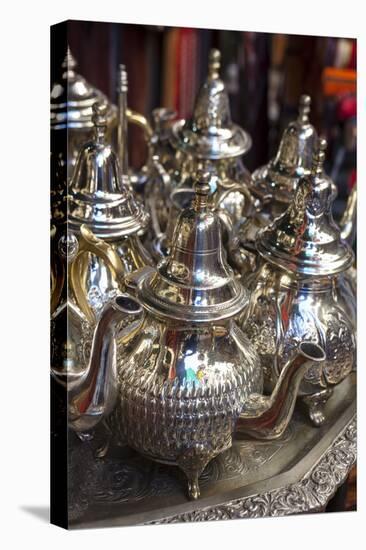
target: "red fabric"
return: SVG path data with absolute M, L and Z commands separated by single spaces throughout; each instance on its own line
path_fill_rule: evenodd
M 349 68 L 356 70 L 357 62 L 357 42 L 356 40 L 352 40 L 352 50 L 349 62 L 348 67 Z
M 347 95 L 340 99 L 338 104 L 337 111 L 337 116 L 339 120 L 345 120 L 356 116 L 357 112 L 357 106 L 356 97 L 353 95 Z
M 356 183 L 357 175 L 356 169 L 353 169 L 350 174 L 348 180 L 347 185 L 349 192 L 351 191 L 355 184 Z

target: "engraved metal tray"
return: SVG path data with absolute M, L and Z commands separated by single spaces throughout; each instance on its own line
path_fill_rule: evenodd
M 281 440 L 267 442 L 235 438 L 233 447 L 212 461 L 207 467 L 200 478 L 201 498 L 195 502 L 187 499 L 185 478 L 178 468 L 158 464 L 150 461 L 127 447 L 112 447 L 105 457 L 97 460 L 93 454 L 99 441 L 81 442 L 70 432 L 69 442 L 69 512 L 70 528 L 99 527 L 187 521 L 198 521 L 252 517 L 279 516 L 300 513 L 321 511 L 347 476 L 356 459 L 356 374 L 352 374 L 335 388 L 334 394 L 325 407 L 327 419 L 322 427 L 316 428 L 312 426 L 304 410 L 298 405 L 291 423 Z

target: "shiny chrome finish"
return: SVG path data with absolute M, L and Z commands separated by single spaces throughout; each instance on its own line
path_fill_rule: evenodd
M 326 357 L 323 349 L 317 344 L 310 342 L 301 342 L 298 347 L 297 354 L 294 359 L 289 361 L 283 368 L 279 376 L 272 394 L 268 397 L 261 395 L 252 395 L 246 408 L 245 412 L 241 414 L 237 424 L 236 433 L 246 434 L 259 439 L 278 439 L 284 432 L 288 424 L 289 420 L 292 416 L 301 381 L 304 375 L 306 375 L 315 364 L 324 361 Z
M 53 84 L 51 92 L 51 133 L 56 132 L 67 131 L 67 135 L 62 133 L 62 139 L 67 140 L 68 154 L 64 160 L 68 165 L 68 176 L 70 176 L 81 145 L 93 136 L 94 129 L 92 105 L 97 102 L 105 107 L 107 132 L 108 139 L 112 138 L 111 133 L 117 122 L 117 108 L 111 104 L 106 96 L 90 84 L 80 75 L 75 71 L 77 64 L 68 47 L 62 67 L 62 76 L 59 82 Z
M 187 475 L 189 496 L 195 500 L 200 494 L 198 477 L 212 458 L 231 447 L 236 420 L 242 418 L 242 433 L 252 430 L 263 437 L 280 436 L 291 418 L 298 383 L 307 369 L 297 360 L 286 367 L 271 399 L 266 401 L 270 419 L 262 425 L 265 412 L 265 400 L 257 400 L 263 389 L 262 369 L 257 355 L 233 319 L 247 304 L 248 296 L 224 258 L 219 217 L 210 209 L 208 197 L 210 191 L 209 177 L 206 173 L 195 185 L 196 194 L 192 206 L 181 212 L 173 238 L 170 256 L 160 262 L 157 269 L 146 268 L 128 277 L 134 283 L 136 295 L 145 312 L 143 317 L 116 334 L 116 327 L 121 315 L 118 298 L 103 310 L 96 329 L 89 371 L 95 369 L 94 376 L 86 375 L 88 381 L 103 380 L 110 388 L 87 384 L 85 391 L 94 413 L 94 405 L 100 395 L 112 395 L 107 407 L 98 409 L 98 421 L 106 417 L 118 388 L 119 395 L 112 413 L 106 420 L 116 440 L 125 440 L 132 448 L 156 461 L 178 465 Z M 80 426 L 73 424 L 76 431 L 89 425 L 89 411 L 83 421 L 82 398 L 78 393 L 71 399 Z M 307 359 L 321 360 L 322 351 L 314 345 L 318 355 L 308 352 Z
M 128 127 L 127 104 L 128 81 L 126 69 L 124 65 L 119 65 L 117 93 L 118 93 L 118 119 L 117 144 L 118 156 L 120 160 L 122 173 L 127 175 L 128 171 Z
M 181 151 L 196 158 L 204 159 L 219 160 L 241 156 L 250 149 L 252 142 L 250 136 L 241 128 L 232 122 L 230 112 L 229 99 L 224 84 L 219 75 L 221 54 L 217 49 L 210 50 L 208 77 L 200 90 L 195 104 L 193 118 L 188 121 L 179 121 L 172 126 L 172 143 Z
M 317 139 L 317 134 L 315 129 L 309 122 L 311 99 L 309 95 L 301 95 L 299 102 L 299 112 L 297 120 L 290 123 L 284 131 L 276 156 L 267 165 L 260 168 L 253 173 L 252 186 L 253 192 L 259 195 L 263 203 L 268 205 L 273 218 L 284 211 L 293 198 L 298 182 L 301 177 L 310 173 L 312 162 L 313 149 Z
M 293 199 L 299 180 L 302 176 L 310 173 L 312 160 L 313 148 L 317 138 L 316 130 L 309 122 L 311 99 L 309 95 L 301 95 L 299 102 L 299 111 L 298 118 L 289 124 L 283 133 L 277 154 L 268 164 L 257 169 L 249 182 L 250 191 L 260 202 L 261 207 L 251 213 L 239 227 L 237 237 L 241 247 L 245 251 L 250 252 L 257 256 L 255 245 L 257 233 L 284 212 Z M 243 272 L 247 270 L 247 264 L 240 265 L 240 260 L 234 267 Z
M 343 240 L 347 241 L 350 246 L 353 246 L 356 234 L 356 228 L 357 224 L 356 220 L 357 212 L 357 186 L 355 182 L 348 199 L 346 208 L 340 222 L 341 230 L 341 236 Z
M 244 165 L 241 158 L 251 147 L 251 137 L 241 128 L 232 122 L 228 95 L 223 81 L 219 78 L 220 60 L 220 51 L 212 49 L 210 53 L 208 76 L 197 97 L 192 118 L 186 121 L 180 120 L 173 123 L 170 129 L 171 152 L 164 150 L 160 161 L 169 174 L 171 180 L 169 189 L 161 189 L 152 206 L 155 210 L 155 216 L 159 221 L 161 234 L 159 239 L 164 240 L 164 234 L 167 228 L 173 199 L 172 194 L 178 189 L 192 189 L 199 171 L 209 172 L 211 176 L 210 185 L 216 206 L 234 229 L 258 209 L 260 205 L 259 201 L 253 197 L 249 189 L 251 182 L 250 174 Z M 159 256 L 164 247 L 158 244 L 152 252 Z
M 144 188 L 150 171 L 150 165 L 152 153 L 152 148 L 151 143 L 153 136 L 153 130 L 147 119 L 141 114 L 134 111 L 129 108 L 127 103 L 128 81 L 127 72 L 124 65 L 120 65 L 118 72 L 118 83 L 117 87 L 118 101 L 118 117 L 117 140 L 117 148 L 119 161 L 121 165 L 122 174 L 129 175 L 129 180 L 136 195 L 142 197 L 144 192 Z M 146 162 L 138 172 L 128 167 L 128 124 L 134 124 L 142 129 L 147 145 L 148 152 Z
M 305 396 L 310 409 L 310 417 L 317 426 L 324 421 L 324 404 L 331 394 L 333 386 L 345 378 L 355 366 L 356 358 L 355 319 L 351 317 L 355 309 L 355 296 L 350 286 L 345 290 L 346 282 L 343 278 L 342 288 L 339 282 L 353 262 L 353 254 L 350 248 L 340 237 L 340 231 L 334 222 L 331 213 L 331 204 L 334 196 L 333 187 L 329 179 L 323 177 L 322 169 L 326 140 L 320 140 L 314 159 L 311 175 L 300 179 L 293 203 L 284 214 L 258 234 L 257 248 L 263 260 L 255 273 L 246 278 L 246 286 L 251 294 L 250 305 L 243 314 L 242 328 L 260 354 L 268 385 L 272 387 L 276 382 L 285 364 L 301 340 L 319 344 L 325 350 L 326 359 L 322 365 L 314 364 L 305 376 L 300 386 L 300 393 Z
M 339 228 L 334 222 L 330 205 L 333 203 L 335 196 L 333 183 L 323 175 L 323 164 L 325 156 L 326 141 L 321 139 L 317 150 L 315 151 L 311 175 L 302 179 L 295 194 L 293 202 L 284 214 L 278 218 L 260 234 L 257 243 L 258 252 L 273 264 L 291 273 L 295 272 L 299 276 L 332 276 L 344 271 L 352 265 L 354 258 L 353 253 L 348 244 L 342 241 Z
M 135 199 L 127 174 L 121 174 L 117 157 L 105 137 L 106 127 L 105 108 L 99 104 L 93 106 L 95 133 L 94 140 L 85 143 L 80 151 L 69 188 L 68 211 L 68 229 L 80 238 L 83 237 L 83 246 L 78 253 L 71 276 L 72 289 L 76 302 L 91 322 L 94 316 L 99 314 L 105 302 L 121 289 L 121 276 L 115 277 L 115 266 L 111 265 L 109 259 L 114 252 L 117 256 L 122 270 L 125 274 L 151 263 L 151 258 L 140 241 L 139 235 L 147 226 L 149 218 L 142 205 Z M 81 235 L 80 227 L 85 225 L 89 231 Z M 108 256 L 105 252 L 107 248 L 112 249 Z M 90 236 L 90 230 L 94 235 Z
M 99 422 L 103 418 L 111 413 L 117 400 L 117 374 L 114 361 L 116 356 L 116 336 L 121 324 L 129 314 L 135 316 L 142 312 L 141 306 L 129 295 L 120 294 L 113 302 L 107 304 L 103 311 L 103 315 L 97 327 L 93 341 L 88 368 L 79 375 L 75 377 L 70 369 L 66 369 L 65 375 L 68 394 L 68 415 L 69 425 L 78 432 L 87 432 L 93 429 Z M 128 343 L 121 332 L 119 338 L 122 343 Z M 106 356 L 107 360 L 103 361 Z

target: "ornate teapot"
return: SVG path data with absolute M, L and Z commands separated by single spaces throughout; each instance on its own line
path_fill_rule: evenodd
M 70 267 L 70 287 L 78 306 L 91 322 L 96 314 L 100 311 L 104 303 L 120 289 L 121 272 L 126 274 L 151 263 L 151 258 L 140 241 L 139 234 L 144 231 L 148 223 L 149 218 L 142 205 L 135 199 L 127 174 L 121 174 L 116 155 L 106 139 L 105 135 L 107 122 L 105 107 L 98 103 L 93 106 L 94 139 L 84 144 L 80 151 L 69 187 L 68 208 L 68 230 L 79 238 L 78 249 Z M 110 262 L 110 248 L 107 243 L 117 252 L 114 264 Z M 91 237 L 90 230 L 95 236 Z
M 169 174 L 172 185 L 161 192 L 160 202 L 157 198 L 156 215 L 160 225 L 160 237 L 164 234 L 168 219 L 167 212 L 171 207 L 170 193 L 178 188 L 193 188 L 196 172 L 201 169 L 212 174 L 210 184 L 212 193 L 216 191 L 215 199 L 217 206 L 229 215 L 234 227 L 259 206 L 259 202 L 253 198 L 249 190 L 251 176 L 240 158 L 251 148 L 251 138 L 242 128 L 232 122 L 229 101 L 224 83 L 219 77 L 221 53 L 217 49 L 210 50 L 208 76 L 198 94 L 191 120 L 178 120 L 170 125 L 170 141 L 175 157 L 169 156 L 165 147 L 160 161 Z
M 59 81 L 53 84 L 51 92 L 51 147 L 52 187 L 51 191 L 52 203 L 52 213 L 54 220 L 64 219 L 66 215 L 66 208 L 62 208 L 62 201 L 66 201 L 67 189 L 67 183 L 70 179 L 76 162 L 79 151 L 83 144 L 92 139 L 94 134 L 93 111 L 93 106 L 97 101 L 105 108 L 106 130 L 106 140 L 116 148 L 120 162 L 125 164 L 121 167 L 124 174 L 128 174 L 127 157 L 127 123 L 132 123 L 142 128 L 148 139 L 152 136 L 152 130 L 146 118 L 142 115 L 127 107 L 127 74 L 124 66 L 120 64 L 117 81 L 118 108 L 112 104 L 105 95 L 94 87 L 75 71 L 77 64 L 68 47 L 66 55 L 61 67 L 61 72 Z M 130 178 L 133 185 L 138 186 L 137 182 L 142 178 L 145 167 L 139 171 L 130 171 Z
M 208 174 L 195 183 L 196 195 L 191 207 L 184 210 L 178 219 L 170 256 L 162 260 L 157 269 L 145 268 L 129 276 L 129 284 L 135 286 L 138 302 L 127 294 L 119 296 L 105 306 L 95 330 L 89 367 L 83 378 L 69 384 L 69 422 L 76 431 L 90 430 L 105 417 L 114 436 L 127 442 L 129 446 L 151 459 L 168 464 L 177 464 L 188 477 L 189 497 L 196 498 L 200 495 L 198 477 L 210 460 L 231 446 L 236 422 L 240 416 L 240 432 L 266 438 L 278 437 L 286 427 L 291 416 L 299 383 L 310 364 L 324 359 L 324 352 L 314 344 L 301 345 L 294 360 L 288 363 L 272 395 L 267 398 L 262 396 L 263 376 L 258 356 L 234 320 L 247 304 L 248 295 L 224 259 L 219 218 L 208 206 L 209 178 Z M 140 316 L 120 332 L 118 322 L 128 314 Z
M 276 156 L 268 164 L 257 169 L 252 175 L 250 186 L 251 193 L 259 199 L 262 206 L 252 213 L 240 226 L 234 239 L 233 248 L 237 251 L 239 247 L 247 251 L 246 256 L 243 252 L 243 266 L 241 264 L 239 251 L 237 255 L 237 263 L 235 267 L 242 270 L 247 268 L 248 253 L 252 252 L 256 258 L 255 240 L 259 230 L 265 227 L 286 210 L 293 199 L 300 178 L 311 173 L 313 151 L 318 139 L 316 130 L 309 122 L 311 99 L 309 95 L 301 95 L 299 102 L 299 111 L 298 118 L 290 123 L 284 131 Z M 356 223 L 356 192 L 355 187 L 349 198 L 345 212 L 340 224 L 342 228 L 342 238 L 347 240 L 352 247 Z M 335 192 L 337 187 L 332 183 Z M 251 263 L 255 265 L 255 257 Z
M 298 118 L 290 123 L 284 131 L 276 156 L 266 165 L 255 170 L 249 183 L 251 193 L 260 200 L 261 208 L 254 212 L 240 226 L 234 246 L 237 248 L 238 242 L 245 249 L 256 254 L 255 243 L 256 236 L 259 230 L 265 227 L 279 215 L 283 213 L 291 202 L 299 180 L 304 175 L 310 173 L 313 150 L 317 137 L 316 130 L 309 122 L 311 99 L 308 95 L 301 95 L 299 102 L 299 111 Z
M 258 234 L 256 245 L 262 260 L 256 272 L 246 278 L 246 285 L 251 294 L 250 303 L 242 317 L 241 327 L 260 354 L 269 388 L 276 383 L 285 364 L 300 341 L 315 342 L 325 349 L 326 359 L 322 365 L 315 364 L 306 374 L 300 386 L 300 392 L 309 408 L 310 418 L 316 426 L 322 424 L 325 418 L 324 405 L 333 392 L 332 388 L 350 373 L 356 362 L 356 347 L 354 321 L 352 317 L 355 307 L 355 296 L 349 286 L 347 294 L 340 292 L 338 280 L 353 263 L 353 253 L 348 244 L 341 239 L 340 230 L 333 220 L 331 208 L 334 197 L 334 188 L 329 178 L 324 177 L 323 166 L 326 144 L 326 140 L 320 140 L 314 155 L 311 173 L 299 179 L 293 202 L 283 214 Z
M 117 110 L 103 93 L 96 89 L 75 71 L 77 64 L 68 47 L 66 55 L 61 67 L 62 71 L 60 81 L 53 84 L 51 92 L 51 138 L 62 140 L 67 146 L 67 158 L 63 159 L 68 168 L 68 177 L 72 176 L 72 168 L 75 164 L 80 147 L 93 136 L 94 125 L 92 120 L 93 114 L 92 105 L 97 102 L 105 107 L 107 139 L 111 139 L 112 131 L 117 122 Z M 58 150 L 63 151 L 65 147 L 62 143 Z
M 299 101 L 298 118 L 290 123 L 284 131 L 276 156 L 266 165 L 256 170 L 252 176 L 251 188 L 254 193 L 259 195 L 268 212 L 271 221 L 285 210 L 291 202 L 299 180 L 303 176 L 309 174 L 311 169 L 313 150 L 317 140 L 317 134 L 315 129 L 309 122 L 311 99 L 309 95 L 302 95 Z

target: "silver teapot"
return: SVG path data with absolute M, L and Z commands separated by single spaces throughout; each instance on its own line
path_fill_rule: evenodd
M 187 476 L 189 496 L 194 499 L 200 496 L 198 477 L 211 459 L 231 446 L 236 423 L 240 419 L 239 432 L 262 438 L 280 437 L 291 417 L 299 383 L 311 363 L 324 360 L 324 352 L 315 344 L 301 344 L 288 364 L 270 397 L 263 397 L 263 377 L 259 357 L 234 320 L 248 303 L 248 294 L 224 259 L 219 218 L 208 205 L 209 177 L 206 173 L 195 185 L 196 194 L 192 205 L 179 215 L 170 255 L 160 262 L 157 269 L 145 268 L 129 276 L 129 285 L 135 289 L 137 300 L 126 294 L 120 295 L 106 305 L 95 329 L 89 366 L 81 378 L 72 380 L 68 383 L 69 423 L 78 433 L 91 429 L 105 419 L 113 435 L 152 460 L 179 466 Z M 135 319 L 121 331 L 118 323 L 129 314 Z
M 311 173 L 313 150 L 317 143 L 318 137 L 314 126 L 310 124 L 309 117 L 311 102 L 310 96 L 303 94 L 299 100 L 298 118 L 289 123 L 282 136 L 276 156 L 266 164 L 253 172 L 250 184 L 250 192 L 260 201 L 260 205 L 240 226 L 234 238 L 233 249 L 241 248 L 247 251 L 246 256 L 243 250 L 243 264 L 241 265 L 239 252 L 237 254 L 237 268 L 247 268 L 247 257 L 251 252 L 255 256 L 252 260 L 251 265 L 255 264 L 256 254 L 255 242 L 257 233 L 285 211 L 292 202 L 300 178 Z M 347 204 L 344 214 L 340 223 L 342 230 L 341 236 L 352 246 L 356 227 L 356 187 L 354 187 Z M 332 183 L 335 193 L 337 187 Z
M 326 141 L 321 139 L 314 155 L 311 173 L 299 179 L 293 202 L 284 213 L 258 234 L 256 245 L 261 261 L 256 271 L 245 279 L 251 297 L 249 306 L 244 312 L 241 323 L 242 329 L 260 354 L 268 387 L 272 387 L 280 377 L 285 364 L 301 341 L 315 342 L 325 350 L 326 360 L 321 365 L 316 364 L 308 371 L 300 385 L 300 393 L 308 406 L 310 417 L 315 425 L 321 425 L 325 419 L 324 407 L 333 391 L 334 385 L 342 381 L 355 366 L 356 355 L 355 321 L 353 317 L 356 305 L 352 287 L 340 290 L 339 280 L 352 264 L 354 257 L 350 246 L 341 239 L 340 230 L 333 220 L 331 208 L 334 197 L 334 188 L 329 178 L 324 176 L 323 169 Z
M 62 73 L 59 82 L 54 82 L 51 92 L 51 138 L 60 139 L 67 145 L 67 158 L 62 159 L 68 167 L 68 178 L 71 175 L 80 147 L 93 136 L 94 125 L 92 120 L 93 114 L 92 106 L 97 102 L 103 105 L 106 111 L 106 119 L 107 139 L 111 139 L 113 130 L 117 123 L 117 109 L 102 92 L 95 88 L 76 72 L 77 63 L 68 47 L 65 58 L 62 64 Z M 59 150 L 64 151 L 64 145 Z
M 85 78 L 76 72 L 77 63 L 68 47 L 66 55 L 61 67 L 59 80 L 53 84 L 51 92 L 51 153 L 52 181 L 51 192 L 52 204 L 52 216 L 55 222 L 66 221 L 66 208 L 64 204 L 67 200 L 67 185 L 72 175 L 80 149 L 86 142 L 94 139 L 93 106 L 97 101 L 105 110 L 106 127 L 105 131 L 106 139 L 116 150 L 120 163 L 127 163 L 127 124 L 131 123 L 141 127 L 148 140 L 153 133 L 150 125 L 145 117 L 127 107 L 127 75 L 124 65 L 120 65 L 118 72 L 117 85 L 118 107 L 111 103 L 103 93 L 87 82 Z M 137 186 L 137 182 L 143 177 L 144 167 L 140 171 L 128 170 L 128 166 L 122 165 L 123 174 L 129 173 L 133 186 Z
M 106 137 L 107 122 L 105 107 L 97 102 L 93 107 L 94 138 L 84 144 L 79 153 L 69 186 L 68 205 L 68 239 L 77 239 L 76 249 L 70 268 L 70 291 L 77 305 L 88 319 L 93 322 L 107 300 L 121 290 L 121 282 L 123 275 L 152 263 L 151 258 L 139 239 L 140 235 L 146 228 L 149 221 L 149 217 L 143 206 L 135 197 L 127 174 L 121 172 L 116 155 Z M 116 251 L 114 263 L 110 261 L 110 247 Z
M 188 120 L 179 120 L 169 124 L 171 155 L 166 145 L 159 160 L 170 176 L 170 185 L 162 189 L 156 199 L 155 215 L 159 223 L 159 234 L 157 234 L 157 255 L 165 247 L 159 246 L 159 238 L 164 238 L 171 202 L 170 193 L 178 189 L 192 189 L 197 171 L 203 170 L 211 174 L 210 184 L 212 193 L 216 192 L 215 199 L 217 206 L 229 216 L 234 227 L 260 205 L 250 192 L 251 177 L 241 158 L 251 147 L 252 140 L 246 131 L 232 122 L 228 95 L 224 83 L 219 77 L 221 53 L 217 50 L 212 48 L 209 57 L 208 75 L 197 96 L 192 118 Z

